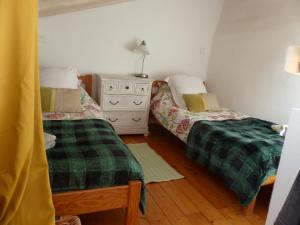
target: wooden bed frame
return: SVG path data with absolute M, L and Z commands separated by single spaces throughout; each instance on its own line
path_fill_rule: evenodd
M 119 186 L 107 188 L 102 188 L 70 192 L 56 193 L 52 195 L 55 211 L 56 216 L 79 215 L 99 212 L 102 211 L 122 208 L 126 208 L 125 225 L 135 225 L 138 217 L 141 187 L 141 181 L 130 181 L 129 185 Z
M 126 208 L 125 219 L 124 225 L 135 225 L 137 221 L 138 216 L 140 199 L 141 189 L 142 184 L 141 181 L 130 181 L 128 185 L 111 187 L 107 188 L 101 188 L 68 192 L 54 193 L 52 196 L 56 216 L 79 215 L 85 214 L 94 213 L 107 210 Z M 82 82 L 84 84 L 85 88 L 90 95 L 92 94 L 92 75 L 84 75 L 79 78 Z
M 255 208 L 256 200 L 256 196 L 251 203 L 246 207 L 243 207 L 243 210 L 245 215 L 249 215 L 253 214 L 254 208 Z M 157 92 L 159 87 L 163 84 L 164 84 L 168 83 L 165 81 L 157 80 L 153 82 L 152 89 L 152 93 L 151 98 L 153 98 Z M 275 182 L 276 176 L 269 176 L 265 181 L 261 186 L 261 187 L 274 184 Z M 163 127 L 158 121 L 154 118 L 157 122 L 158 123 Z M 206 86 L 206 84 L 204 81 L 204 85 Z
M 255 208 L 256 200 L 256 196 L 248 206 L 243 208 L 244 213 L 245 215 L 249 215 L 253 214 L 254 208 Z M 277 176 L 272 176 L 268 177 L 265 181 L 261 186 L 261 187 L 269 185 L 273 185 L 275 183 L 276 177 Z

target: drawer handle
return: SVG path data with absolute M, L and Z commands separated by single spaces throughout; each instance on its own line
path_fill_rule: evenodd
M 110 101 L 108 102 L 112 105 L 116 105 L 120 102 L 118 101 L 114 102 Z
M 128 86 L 126 86 L 125 89 L 129 90 L 130 87 Z
M 142 101 L 138 102 L 134 101 L 132 102 L 136 105 L 141 105 L 143 102 Z
M 109 121 L 113 123 L 118 121 L 118 118 L 113 119 L 109 118 L 108 119 Z
M 110 86 L 109 89 L 112 90 L 113 90 L 113 86 Z
M 133 118 L 131 119 L 135 122 L 140 122 L 141 120 L 141 118 L 135 119 L 137 118 Z

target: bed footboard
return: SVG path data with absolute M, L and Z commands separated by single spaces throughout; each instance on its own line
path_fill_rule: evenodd
M 246 207 L 243 209 L 244 213 L 244 215 L 248 216 L 253 214 L 253 213 L 255 206 L 256 202 L 256 198 L 254 198 L 252 202 L 247 206 L 249 207 Z M 274 184 L 276 177 L 277 176 L 270 176 L 261 186 L 271 185 Z
M 130 181 L 129 185 L 119 186 L 108 188 L 102 188 L 90 190 L 86 190 L 53 194 L 53 203 L 55 208 L 56 216 L 77 215 L 86 214 L 115 209 L 122 208 L 126 208 L 126 225 L 135 225 L 137 220 L 139 207 L 140 198 L 141 190 L 141 181 Z

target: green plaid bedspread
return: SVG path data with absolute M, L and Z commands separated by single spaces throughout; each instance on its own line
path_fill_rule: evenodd
M 257 194 L 261 185 L 269 176 L 276 175 L 284 140 L 281 136 L 271 129 L 272 123 L 254 118 L 248 118 L 241 120 L 213 121 L 199 121 L 194 124 L 188 136 L 187 151 L 187 156 L 202 165 L 207 167 L 212 171 L 220 175 L 224 180 L 226 185 L 237 194 L 243 206 L 247 206 Z
M 44 131 L 57 136 L 55 148 L 47 150 L 47 154 L 51 186 L 53 192 L 61 192 L 75 190 L 92 189 L 102 187 L 109 187 L 123 185 L 127 185 L 129 180 L 141 180 L 143 184 L 141 195 L 141 201 L 140 205 L 143 212 L 145 211 L 145 207 L 146 193 L 144 183 L 144 176 L 140 165 L 136 160 L 127 147 L 114 131 L 110 124 L 103 120 L 91 119 L 87 120 L 72 120 L 44 121 Z

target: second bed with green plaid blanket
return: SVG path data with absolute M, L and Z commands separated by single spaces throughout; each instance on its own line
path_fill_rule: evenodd
M 76 190 L 92 189 L 102 187 L 110 187 L 122 185 L 127 185 L 129 181 L 136 180 L 140 180 L 143 182 L 141 196 L 141 210 L 145 211 L 145 195 L 144 176 L 140 165 L 136 160 L 127 147 L 115 132 L 110 124 L 103 120 L 93 119 L 87 120 L 54 120 L 44 121 L 44 131 L 57 136 L 55 148 L 47 150 L 47 157 L 48 161 L 51 186 L 53 192 L 62 192 Z
M 241 120 L 213 121 L 200 121 L 196 122 L 189 133 L 187 147 L 187 156 L 220 175 L 224 180 L 226 185 L 238 195 L 242 205 L 247 206 L 255 197 L 265 179 L 276 174 L 281 154 L 284 139 L 277 133 L 271 129 L 272 123 L 254 118 L 248 118 Z

